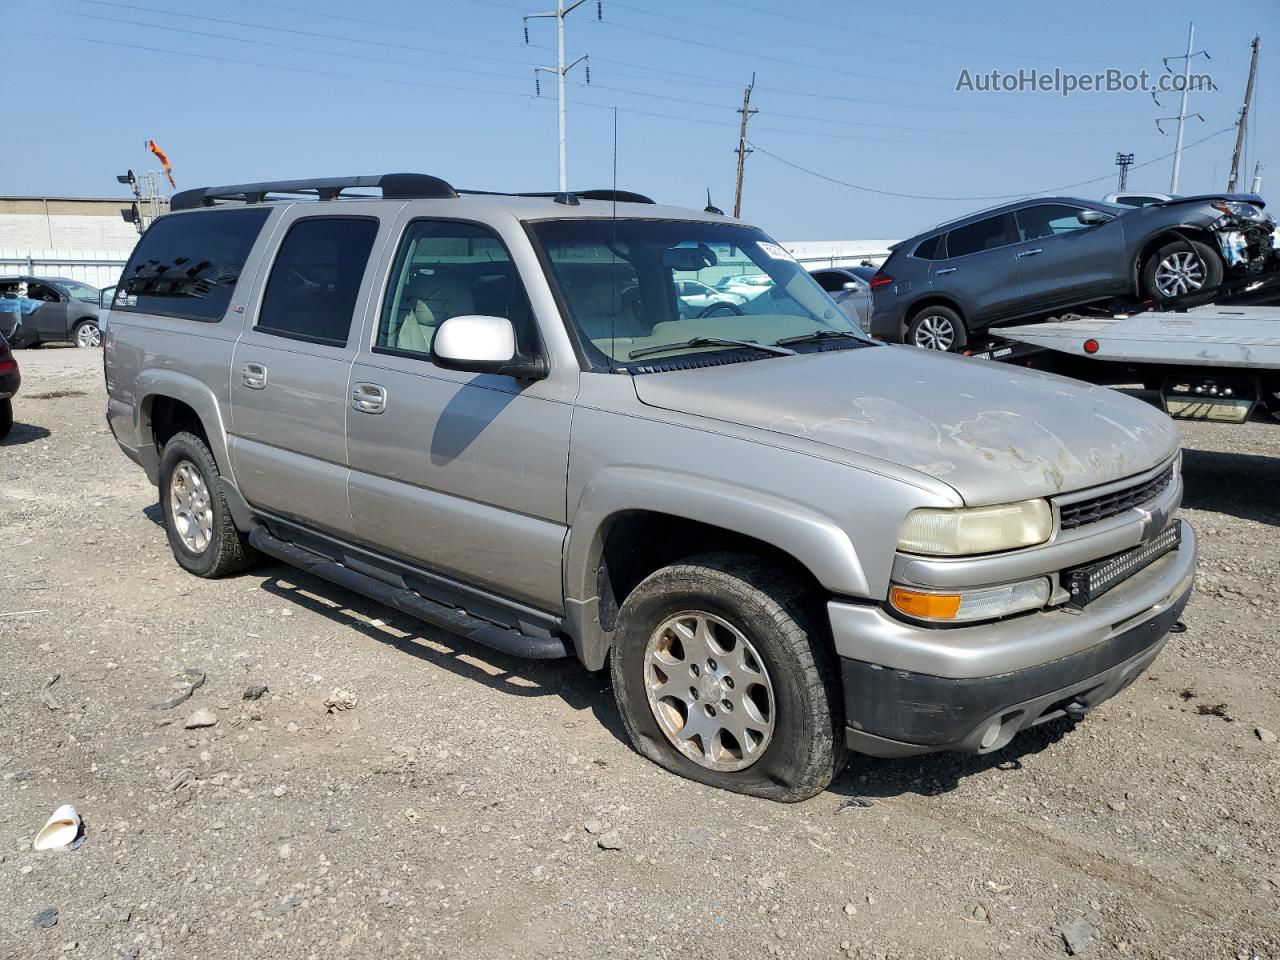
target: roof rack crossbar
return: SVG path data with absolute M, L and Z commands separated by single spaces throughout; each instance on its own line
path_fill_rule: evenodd
M 266 182 L 199 188 L 178 192 L 171 199 L 170 208 L 174 211 L 185 210 L 214 205 L 219 200 L 249 203 L 261 203 L 271 194 L 311 196 L 323 201 L 336 199 L 346 190 L 352 188 L 380 188 L 383 199 L 436 199 L 455 198 L 458 194 L 448 182 L 431 175 L 408 173 Z

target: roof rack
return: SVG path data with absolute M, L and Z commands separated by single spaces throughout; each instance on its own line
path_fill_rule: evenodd
M 545 198 L 575 206 L 578 200 L 610 201 L 622 203 L 632 203 L 655 204 L 653 199 L 645 195 L 630 191 L 610 189 L 593 189 L 573 191 L 509 192 L 499 191 L 465 190 L 458 190 L 459 194 L 490 196 L 511 196 L 529 198 Z
M 213 206 L 218 200 L 251 203 L 262 203 L 269 194 L 287 194 L 313 196 L 319 200 L 334 200 L 349 188 L 380 188 L 383 199 L 440 199 L 457 197 L 458 193 L 447 181 L 430 175 L 407 173 L 396 173 L 379 175 L 264 182 L 192 189 L 173 194 L 169 208 L 174 211 L 194 209 L 204 206 Z

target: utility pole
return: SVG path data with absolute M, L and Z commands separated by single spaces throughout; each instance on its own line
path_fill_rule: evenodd
M 1235 192 L 1237 183 L 1242 152 L 1245 144 L 1249 110 L 1252 102 L 1260 44 L 1260 35 L 1255 35 L 1252 42 L 1251 60 L 1244 100 L 1237 123 L 1237 136 L 1233 152 L 1227 188 L 1227 192 Z
M 752 151 L 748 146 L 747 135 L 749 117 L 759 111 L 750 107 L 750 97 L 754 87 L 755 77 L 754 71 L 751 82 L 744 90 L 743 103 L 738 112 L 741 116 L 739 144 L 736 150 L 737 156 L 737 165 L 735 195 L 733 214 L 735 218 L 740 217 L 744 174 L 745 157 Z
M 528 21 L 535 18 L 557 18 L 557 67 L 534 67 L 536 94 L 540 96 L 539 74 L 544 72 L 556 74 L 558 91 L 558 160 L 560 192 L 567 192 L 567 173 L 566 150 L 567 141 L 566 122 L 565 77 L 576 65 L 585 61 L 586 82 L 590 84 L 589 55 L 584 54 L 570 63 L 565 64 L 565 18 L 586 0 L 575 0 L 566 6 L 564 0 L 557 0 L 557 7 L 555 11 L 528 15 L 523 18 L 525 43 L 529 44 Z M 597 19 L 602 19 L 602 0 L 597 0 Z
M 1160 125 L 1162 121 L 1177 120 L 1177 130 L 1170 190 L 1170 194 L 1176 194 L 1178 190 L 1185 122 L 1188 116 L 1195 116 L 1203 122 L 1204 118 L 1199 114 L 1188 114 L 1187 110 L 1190 85 L 1190 73 L 1191 63 L 1194 57 L 1202 55 L 1209 59 L 1209 54 L 1203 50 L 1193 52 L 1195 27 L 1193 21 L 1189 26 L 1186 54 L 1163 58 L 1166 71 L 1173 74 L 1169 64 L 1170 60 L 1184 59 L 1183 79 L 1181 89 L 1181 100 L 1179 114 L 1175 117 L 1164 117 L 1156 119 L 1156 125 L 1161 134 L 1165 132 Z M 1152 92 L 1153 99 L 1159 106 L 1159 101 Z
M 1257 194 L 1261 194 L 1261 171 L 1264 164 L 1260 161 L 1256 161 L 1255 164 L 1253 178 L 1250 190 L 1251 193 Z
M 1126 154 L 1117 152 L 1115 163 L 1119 168 L 1118 191 L 1122 193 L 1127 189 L 1127 176 L 1129 167 L 1134 163 L 1134 154 L 1130 153 Z

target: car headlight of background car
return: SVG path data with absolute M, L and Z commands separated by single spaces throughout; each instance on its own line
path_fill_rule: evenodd
M 904 552 L 940 556 L 961 556 L 991 553 L 1044 543 L 1051 537 L 1053 525 L 1052 512 L 1048 502 L 1044 498 L 1008 504 L 956 509 L 920 508 L 909 513 L 900 532 L 898 548 Z

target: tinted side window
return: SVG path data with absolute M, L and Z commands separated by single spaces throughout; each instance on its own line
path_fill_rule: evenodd
M 948 256 L 952 258 L 1005 246 L 1009 241 L 1006 233 L 1004 216 L 996 216 L 954 229 L 948 234 L 947 245 Z
M 1063 204 L 1042 204 L 1017 211 L 1016 215 L 1023 240 L 1041 239 L 1071 232 L 1087 227 L 1078 220 L 1078 215 L 1082 208 Z
M 842 286 L 845 279 L 843 275 L 828 271 L 813 274 L 814 278 L 825 292 L 837 292 L 842 290 Z
M 270 211 L 266 209 L 237 209 L 166 216 L 156 220 L 142 237 L 122 276 L 112 308 L 173 315 L 208 321 L 220 320 L 228 307 L 235 286 L 250 251 Z
M 355 303 L 378 228 L 377 220 L 351 217 L 301 219 L 291 227 L 281 245 L 268 280 L 255 329 L 268 333 L 313 342 L 345 346 L 348 340 Z
M 924 240 L 919 243 L 912 255 L 917 258 L 927 260 L 942 259 L 941 242 L 943 235 L 935 235 Z
M 520 348 L 531 351 L 537 342 L 530 304 L 517 270 L 501 240 L 487 228 L 475 224 L 435 221 L 412 222 L 402 240 L 384 301 L 374 350 L 428 357 L 436 330 L 445 319 L 461 315 L 503 316 L 512 322 Z

